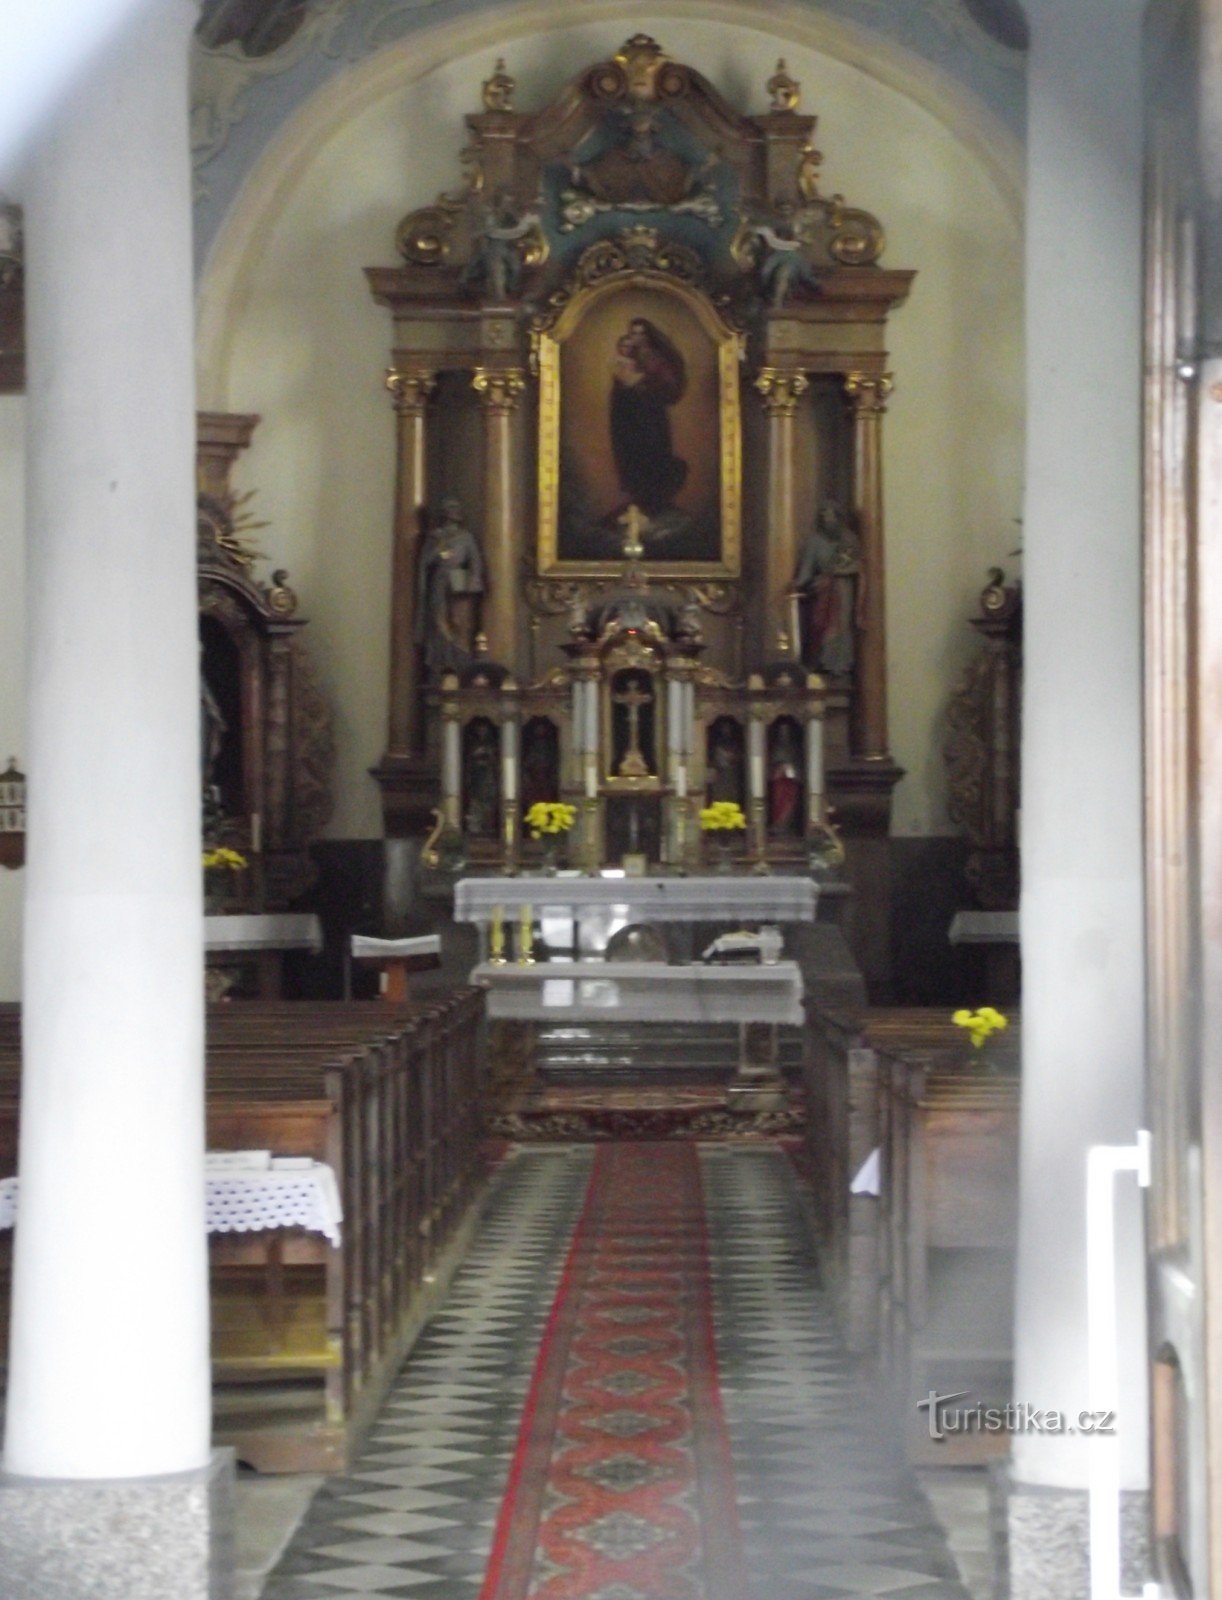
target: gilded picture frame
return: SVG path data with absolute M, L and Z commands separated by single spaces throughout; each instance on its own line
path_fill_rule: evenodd
M 542 577 L 603 577 L 623 568 L 628 507 L 637 506 L 646 567 L 659 578 L 736 579 L 741 571 L 741 472 L 740 339 L 703 293 L 660 272 L 636 269 L 580 290 L 536 341 L 539 381 L 538 571 Z

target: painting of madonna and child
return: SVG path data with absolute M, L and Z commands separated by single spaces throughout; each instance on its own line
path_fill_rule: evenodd
M 738 447 L 737 368 L 731 333 L 723 332 L 687 296 L 635 283 L 592 297 L 567 335 L 561 333 L 555 348 L 553 399 L 559 405 L 557 493 L 554 530 L 544 529 L 543 565 L 622 562 L 629 507 L 636 506 L 646 563 L 715 573 L 738 571 Z

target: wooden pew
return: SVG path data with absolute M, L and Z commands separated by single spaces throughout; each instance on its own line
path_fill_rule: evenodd
M 946 1011 L 874 1010 L 849 1014 L 810 1009 L 806 1069 L 809 1159 L 813 1174 L 821 1267 L 841 1332 L 853 1351 L 873 1355 L 891 1381 L 909 1429 L 909 1448 L 915 1460 L 982 1460 L 1006 1445 L 1005 1435 L 980 1435 L 930 1450 L 925 1416 L 915 1408 L 933 1386 L 952 1391 L 980 1381 L 993 1395 L 1008 1383 L 1012 1316 L 1012 1282 L 1017 1206 L 1018 1078 L 984 1073 Z M 874 1149 L 881 1151 L 882 1192 L 879 1197 L 849 1195 L 851 1179 Z M 1010 1053 L 1017 1057 L 1017 1035 L 1010 1033 Z
M 236 1444 L 241 1458 L 266 1470 L 340 1470 L 371 1420 L 424 1315 L 432 1269 L 460 1226 L 478 1180 L 483 1000 L 478 991 L 464 990 L 420 1005 L 257 1002 L 209 1008 L 206 1065 L 207 1136 L 209 1149 L 262 1149 L 326 1161 L 335 1172 L 344 1208 L 343 1247 L 333 1250 L 323 1237 L 298 1229 L 210 1236 L 218 1439 Z M 19 1073 L 19 1017 L 13 1007 L 0 1007 L 0 1177 L 15 1172 Z

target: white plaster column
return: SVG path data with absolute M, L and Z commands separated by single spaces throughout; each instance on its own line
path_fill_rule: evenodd
M 194 482 L 193 306 L 186 44 L 197 10 L 183 0 L 146 0 L 85 72 L 33 151 L 25 189 L 28 379 L 28 737 L 29 819 L 24 947 L 24 1066 L 5 1471 L 49 1479 L 118 1479 L 204 1470 L 209 1459 L 210 1415 L 206 1254 L 203 1207 L 202 933 Z M 195 1592 L 184 1566 L 182 1594 Z
M 1027 488 L 1024 525 L 1025 659 L 1022 838 L 1023 1076 L 1015 1398 L 1073 1419 L 1089 1405 L 1086 1327 L 1085 1188 L 1087 1149 L 1094 1144 L 1132 1144 L 1143 1117 L 1143 978 L 1140 509 L 1142 175 L 1139 0 L 1030 0 L 1027 255 Z M 1016 1600 L 1086 1595 L 1086 1491 L 1093 1440 L 1079 1434 L 1026 1433 L 1013 1440 L 1010 1518 L 1012 1592 Z M 1117 1424 L 1123 1488 L 1143 1491 L 1147 1481 L 1147 1406 L 1140 1211 L 1129 1179 L 1120 1225 L 1121 1403 Z M 1139 1536 L 1144 1508 L 1132 1501 Z

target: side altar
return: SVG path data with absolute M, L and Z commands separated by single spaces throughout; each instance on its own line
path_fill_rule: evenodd
M 522 822 L 534 802 L 566 800 L 578 813 L 569 866 L 696 873 L 704 859 L 697 812 L 715 800 L 736 801 L 749 821 L 736 857 L 742 870 L 798 873 L 829 853 L 829 826 L 842 838 L 857 958 L 868 974 L 886 980 L 888 895 L 886 838 L 897 769 L 888 749 L 882 424 L 891 385 L 886 319 L 907 298 L 914 274 L 881 266 L 885 235 L 877 218 L 822 188 L 815 116 L 800 111 L 800 87 L 779 62 L 762 111 L 746 114 L 652 39 L 640 34 L 575 78 L 551 104 L 523 111 L 503 62 L 484 83 L 482 108 L 468 116 L 463 181 L 400 222 L 397 265 L 367 268 L 368 286 L 393 323 L 387 382 L 398 429 L 390 590 L 388 730 L 385 754 L 375 770 L 389 839 L 428 836 L 425 860 L 448 873 L 529 871 L 542 857 Z

